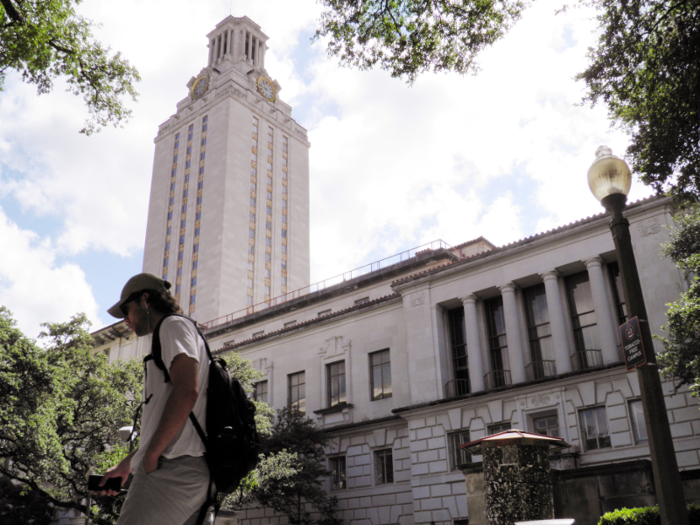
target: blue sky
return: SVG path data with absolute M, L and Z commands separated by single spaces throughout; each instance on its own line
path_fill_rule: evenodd
M 0 98 L 0 303 L 12 309 L 22 331 L 35 338 L 43 321 L 64 321 L 77 312 L 86 312 L 96 329 L 112 322 L 105 311 L 117 298 L 126 279 L 141 269 L 156 127 L 173 113 L 177 102 L 187 96 L 186 82 L 206 65 L 206 34 L 228 14 L 253 18 L 268 36 L 267 72 L 283 86 L 279 96 L 293 107 L 293 117 L 308 129 L 310 142 L 312 283 L 438 238 L 454 245 L 483 235 L 498 246 L 602 211 L 587 189 L 586 174 L 598 145 L 607 144 L 620 156 L 628 145 L 624 134 L 610 128 L 604 108 L 580 106 L 583 86 L 572 78 L 586 66 L 586 49 L 595 42 L 595 23 L 582 7 L 555 16 L 563 0 L 538 0 L 503 40 L 482 54 L 480 75 L 462 77 L 452 74 L 424 75 L 411 87 L 379 70 L 361 72 L 340 66 L 327 56 L 323 42 L 310 42 L 321 7 L 313 0 L 202 1 L 195 4 L 181 0 L 124 0 L 117 2 L 84 0 L 79 12 L 103 25 L 94 30 L 99 39 L 123 53 L 141 72 L 138 103 L 130 103 L 134 117 L 120 129 L 109 128 L 89 138 L 77 134 L 87 113 L 80 100 L 66 92 L 60 81 L 51 94 L 40 96 L 11 73 Z M 629 198 L 638 199 L 651 193 L 637 182 Z

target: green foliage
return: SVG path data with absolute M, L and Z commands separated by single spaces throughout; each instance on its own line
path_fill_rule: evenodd
M 136 361 L 108 364 L 106 356 L 93 354 L 91 337 L 87 330 L 89 324 L 84 315 L 77 315 L 66 324 L 44 324 L 45 330 L 40 336 L 46 343 L 44 349 L 25 336 L 17 329 L 9 311 L 0 306 L 0 397 L 3 401 L 0 405 L 0 474 L 23 485 L 57 507 L 85 511 L 83 500 L 87 495 L 86 475 L 113 463 L 115 455 L 123 455 L 123 450 L 110 448 L 118 446 L 118 429 L 131 423 L 134 409 L 141 397 L 142 368 Z
M 658 356 L 663 373 L 679 379 L 679 386 L 689 385 L 695 396 L 700 392 L 700 323 L 700 280 L 698 276 L 700 268 L 700 206 L 693 205 L 676 214 L 675 219 L 678 226 L 671 231 L 671 240 L 662 247 L 662 252 L 676 263 L 678 267 L 692 275 L 692 282 L 687 292 L 683 293 L 677 301 L 668 305 L 667 323 L 664 327 L 668 337 L 660 338 L 666 350 Z
M 633 508 L 631 509 L 625 508 L 606 513 L 601 518 L 598 525 L 661 525 L 661 521 L 658 506 L 653 507 Z M 700 525 L 700 506 L 694 505 L 688 505 L 689 525 Z
M 576 78 L 585 80 L 587 88 L 586 100 L 593 104 L 600 101 L 606 104 L 610 118 L 626 130 L 632 140 L 627 152 L 632 169 L 640 175 L 644 183 L 652 186 L 659 192 L 670 189 L 676 195 L 700 193 L 700 50 L 700 3 L 696 0 L 582 0 L 597 9 L 601 33 L 597 46 L 589 51 L 590 66 Z
M 343 64 L 368 69 L 377 65 L 412 84 L 419 74 L 429 71 L 455 71 L 462 74 L 476 73 L 479 69 L 475 59 L 480 52 L 501 38 L 519 17 L 529 2 L 525 0 L 476 0 L 466 1 L 434 0 L 367 0 L 360 2 L 353 0 L 319 0 L 327 8 L 321 15 L 314 39 L 329 37 L 328 55 L 338 57 Z
M 81 0 L 0 0 L 0 90 L 8 70 L 15 70 L 21 73 L 24 81 L 36 85 L 39 95 L 50 92 L 57 77 L 66 77 L 70 92 L 77 96 L 82 96 L 88 108 L 90 116 L 81 132 L 89 135 L 110 123 L 116 126 L 131 115 L 131 111 L 124 107 L 121 98 L 127 96 L 135 100 L 137 94 L 133 86 L 140 78 L 138 72 L 118 53 L 111 55 L 109 49 L 93 39 L 91 31 L 92 22 L 76 14 L 75 7 Z
M 263 441 L 263 452 L 266 458 L 294 451 L 294 458 L 290 457 L 288 467 L 296 472 L 288 476 L 272 476 L 251 491 L 253 498 L 262 506 L 269 507 L 289 517 L 290 523 L 307 524 L 311 522 L 311 512 L 317 512 L 320 516 L 317 522 L 323 525 L 336 525 L 341 522 L 335 516 L 334 509 L 337 503 L 336 498 L 328 496 L 322 485 L 323 479 L 330 474 L 325 468 L 325 452 L 324 448 L 328 441 L 326 434 L 311 420 L 296 410 L 282 409 L 279 413 L 271 435 Z

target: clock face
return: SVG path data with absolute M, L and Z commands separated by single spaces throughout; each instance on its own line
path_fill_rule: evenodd
M 209 85 L 209 77 L 206 75 L 201 75 L 195 82 L 192 87 L 191 91 L 193 98 L 199 98 L 205 94 L 208 89 Z
M 270 80 L 264 77 L 258 77 L 257 87 L 258 91 L 262 96 L 271 101 L 274 101 L 276 97 L 275 89 Z

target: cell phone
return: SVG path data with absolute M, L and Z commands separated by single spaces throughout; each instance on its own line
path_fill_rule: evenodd
M 98 492 L 106 490 L 120 491 L 121 487 L 121 477 L 107 479 L 105 484 L 102 486 L 99 485 L 104 475 L 89 475 L 88 480 L 88 491 L 94 492 Z

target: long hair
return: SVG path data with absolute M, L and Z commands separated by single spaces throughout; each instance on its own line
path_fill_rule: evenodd
M 145 293 L 149 293 L 148 304 L 152 309 L 162 314 L 177 313 L 182 313 L 182 310 L 175 298 L 167 291 L 160 291 L 149 289 L 140 292 L 141 294 Z

